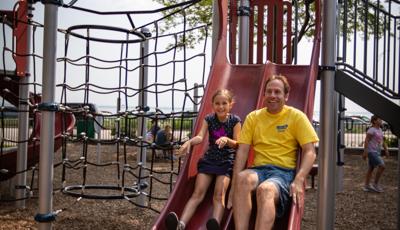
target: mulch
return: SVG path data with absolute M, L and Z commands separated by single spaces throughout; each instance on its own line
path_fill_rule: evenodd
M 385 159 L 386 168 L 381 181 L 385 189 L 384 193 L 363 192 L 362 188 L 366 166 L 360 155 L 354 154 L 345 154 L 343 189 L 335 196 L 335 229 L 397 229 L 397 187 L 398 183 L 397 156 L 392 156 Z M 150 229 L 158 213 L 151 210 L 138 207 L 125 199 L 104 200 L 100 199 L 82 199 L 62 193 L 57 188 L 61 188 L 61 167 L 57 167 L 54 171 L 54 183 L 55 191 L 53 197 L 53 210 L 63 209 L 58 215 L 52 225 L 53 229 L 128 229 L 132 230 L 139 229 Z M 38 210 L 38 198 L 26 199 L 26 209 L 16 209 L 13 203 L 0 203 L 0 229 L 38 229 L 38 225 L 33 219 Z M 317 215 L 318 183 L 315 189 L 309 188 L 306 192 L 305 212 L 302 223 L 302 229 L 308 230 L 317 229 Z M 88 166 L 87 184 L 99 184 L 118 183 L 115 165 L 98 169 Z M 126 152 L 121 146 L 119 158 L 122 162 L 126 161 L 131 163 L 136 161 L 136 147 L 127 147 Z M 102 146 L 101 162 L 116 161 L 115 146 Z M 82 171 L 73 171 L 69 170 L 65 180 L 67 184 L 82 183 Z M 163 197 L 169 195 L 169 187 L 161 183 L 154 183 L 153 190 L 156 196 Z M 71 159 L 82 154 L 82 146 L 78 144 L 68 144 L 67 149 Z M 158 160 L 154 167 L 160 170 L 170 171 L 170 165 L 167 160 Z M 152 208 L 160 211 L 165 201 L 153 201 Z M 96 146 L 89 145 L 88 156 L 95 157 Z M 60 153 L 56 153 L 55 162 L 60 161 Z M 170 176 L 164 176 L 163 180 L 168 180 Z M 106 193 L 109 191 L 92 191 L 96 193 L 102 192 Z M 134 181 L 133 177 L 126 180 Z M 34 196 L 38 194 L 34 191 Z M 124 152 L 128 154 L 120 154 Z

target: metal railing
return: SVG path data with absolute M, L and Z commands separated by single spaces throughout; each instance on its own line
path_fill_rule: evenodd
M 366 132 L 371 125 L 367 123 L 364 123 L 354 119 L 348 118 L 344 118 L 344 143 L 345 148 L 363 148 L 366 135 Z M 398 142 L 398 137 L 394 135 L 391 131 L 390 126 L 385 122 L 382 128 L 384 136 L 385 141 L 388 145 L 388 147 L 394 148 L 398 148 L 397 140 Z M 318 134 L 319 128 L 319 122 L 313 120 L 313 126 Z
M 385 1 L 375 0 L 354 0 L 352 1 L 339 1 L 339 11 L 338 15 L 340 23 L 338 23 L 337 50 L 337 63 L 338 68 L 350 74 L 387 97 L 393 99 L 400 99 L 400 13 L 400 1 L 396 0 L 389 0 Z
M 360 123 L 359 121 L 350 119 L 345 119 L 345 134 L 344 145 L 348 148 L 358 148 L 363 147 L 366 131 L 371 126 L 367 123 Z M 18 141 L 18 119 L 15 117 L 3 118 L 3 122 L 0 125 L 0 135 L 3 135 L 4 139 L 11 140 L 13 141 L 4 141 L 4 148 L 16 146 L 16 142 Z M 161 128 L 168 124 L 174 127 L 173 135 L 177 141 L 179 139 L 184 140 L 190 137 L 192 133 L 193 119 L 188 118 L 182 125 L 182 130 L 179 124 L 172 125 L 173 123 L 172 119 L 161 120 L 157 123 Z M 100 128 L 100 139 L 106 141 L 113 140 L 118 137 L 116 123 L 117 117 L 104 117 L 102 124 L 102 128 Z M 90 130 L 88 134 L 85 134 L 90 138 L 98 138 L 94 136 L 95 130 L 94 126 L 98 124 L 92 120 L 85 121 L 77 119 L 77 122 L 73 134 L 73 139 L 79 138 L 83 129 L 88 125 L 88 130 Z M 125 122 L 120 123 L 121 127 L 120 128 L 121 132 L 128 132 L 126 133 L 119 134 L 123 136 L 135 137 L 137 128 L 137 119 L 130 118 Z M 397 147 L 397 137 L 391 132 L 390 127 L 386 126 L 383 129 L 384 136 L 386 141 L 390 147 Z M 313 125 L 318 133 L 319 127 L 319 123 L 314 120 Z M 147 125 L 147 130 L 151 129 L 150 121 Z M 89 124 L 85 124 L 86 121 Z
M 15 116 L 11 117 L 6 117 L 0 120 L 0 143 L 2 144 L 3 148 L 13 147 L 17 146 L 19 140 L 18 139 L 18 118 Z M 32 131 L 33 123 L 33 119 L 29 119 L 29 135 L 31 135 Z

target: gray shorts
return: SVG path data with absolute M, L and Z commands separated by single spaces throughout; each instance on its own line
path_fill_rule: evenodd
M 368 162 L 369 168 L 373 168 L 372 169 L 376 167 L 381 165 L 384 166 L 384 162 L 382 158 L 379 153 L 375 152 L 369 152 L 368 155 Z

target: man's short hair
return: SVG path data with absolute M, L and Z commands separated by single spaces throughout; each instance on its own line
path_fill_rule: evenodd
M 284 87 L 284 91 L 285 95 L 289 93 L 290 89 L 290 86 L 287 79 L 284 75 L 279 74 L 275 74 L 273 75 L 269 78 L 267 80 L 264 86 L 264 91 L 266 90 L 266 86 L 269 85 L 267 84 L 273 80 L 279 80 L 283 83 Z

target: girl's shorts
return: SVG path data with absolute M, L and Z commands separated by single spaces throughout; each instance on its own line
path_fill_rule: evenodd
M 369 167 L 373 169 L 374 168 L 381 165 L 384 166 L 384 162 L 382 158 L 379 153 L 375 152 L 369 152 L 368 155 L 368 163 Z

